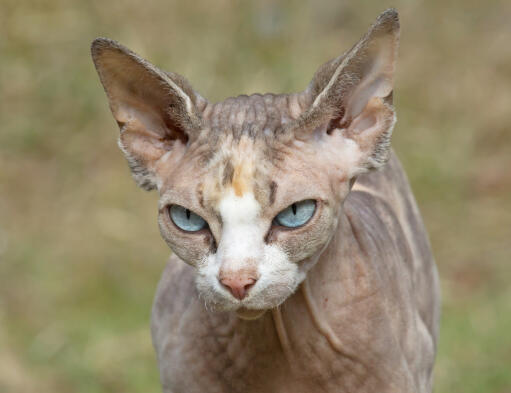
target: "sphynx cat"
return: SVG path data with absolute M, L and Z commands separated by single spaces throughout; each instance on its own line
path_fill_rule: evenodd
M 213 104 L 198 94 L 182 76 L 161 70 L 113 40 L 98 38 L 92 43 L 92 56 L 120 130 L 119 145 L 125 155 L 137 183 L 146 190 L 156 189 L 160 194 L 158 219 L 162 236 L 173 251 L 158 287 L 152 312 L 152 336 L 158 359 L 164 393 L 268 392 L 285 393 L 335 392 L 364 393 L 431 393 L 439 314 L 439 295 L 437 271 L 419 211 L 400 163 L 389 146 L 395 119 L 392 97 L 399 36 L 398 13 L 391 8 L 380 15 L 362 39 L 347 52 L 321 66 L 303 93 L 243 95 Z

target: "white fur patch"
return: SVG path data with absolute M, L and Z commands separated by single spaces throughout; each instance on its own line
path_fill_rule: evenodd
M 224 266 L 227 270 L 237 270 L 242 268 L 248 258 L 256 258 L 260 257 L 260 252 L 264 228 L 261 228 L 258 218 L 260 210 L 260 206 L 252 193 L 246 193 L 240 197 L 236 196 L 232 189 L 226 196 L 220 201 L 219 208 L 223 224 L 222 236 L 218 251 L 219 256 L 222 258 Z
M 246 193 L 240 197 L 236 196 L 233 190 L 231 188 L 227 195 L 219 202 L 219 208 L 222 219 L 225 224 L 250 223 L 256 219 L 260 211 L 260 206 L 252 193 Z
M 305 273 L 300 272 L 297 265 L 289 261 L 287 255 L 276 245 L 269 245 L 264 242 L 264 238 L 268 225 L 260 219 L 260 205 L 251 193 L 246 193 L 241 197 L 236 196 L 232 190 L 220 201 L 219 208 L 223 224 L 222 233 L 217 252 L 206 257 L 198 266 L 197 287 L 206 304 L 220 310 L 235 310 L 241 307 L 248 309 L 269 309 L 277 306 L 293 293 L 299 283 L 303 280 Z M 259 278 L 242 301 L 235 299 L 227 289 L 221 285 L 218 279 L 220 270 L 237 271 L 248 267 L 256 268 Z

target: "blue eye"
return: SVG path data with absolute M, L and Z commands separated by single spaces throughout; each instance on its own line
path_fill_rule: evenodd
M 169 210 L 171 218 L 175 225 L 181 229 L 188 232 L 195 232 L 200 230 L 206 227 L 206 222 L 203 218 L 189 210 L 181 206 L 177 205 L 171 205 Z
M 313 200 L 307 200 L 303 201 L 294 203 L 279 213 L 275 218 L 276 223 L 285 227 L 294 228 L 299 227 L 307 223 L 314 213 L 316 208 L 316 202 Z

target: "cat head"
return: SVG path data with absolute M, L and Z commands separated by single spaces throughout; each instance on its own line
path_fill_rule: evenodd
M 195 92 L 184 78 L 176 74 L 162 71 L 115 41 L 99 38 L 92 43 L 93 60 L 110 102 L 110 108 L 120 128 L 119 145 L 124 153 L 137 183 L 144 189 L 157 189 L 159 193 L 159 224 L 163 238 L 181 259 L 196 268 L 196 283 L 200 295 L 211 308 L 222 310 L 236 310 L 240 316 L 251 317 L 280 304 L 293 293 L 329 242 L 336 228 L 342 203 L 357 175 L 383 165 L 388 158 L 390 137 L 395 120 L 392 104 L 393 79 L 399 36 L 398 16 L 396 10 L 386 10 L 377 20 L 362 39 L 348 51 L 320 67 L 305 91 L 296 94 L 240 96 L 213 104 Z

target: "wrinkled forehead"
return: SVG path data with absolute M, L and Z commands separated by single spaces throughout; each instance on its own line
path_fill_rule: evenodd
M 251 193 L 261 205 L 271 204 L 276 189 L 271 174 L 282 158 L 285 135 L 285 125 L 297 119 L 302 111 L 303 104 L 299 95 L 277 95 L 269 94 L 263 95 L 256 94 L 249 96 L 241 96 L 228 99 L 222 102 L 210 105 L 202 114 L 207 130 L 201 143 L 210 151 L 205 170 L 206 175 L 200 185 L 202 196 L 207 201 L 217 203 L 230 192 L 240 198 Z
M 177 188 L 182 192 L 186 192 L 187 198 L 195 199 L 202 209 L 209 210 L 218 216 L 222 200 L 230 196 L 236 199 L 248 198 L 254 200 L 261 209 L 274 204 L 277 184 L 274 180 L 276 171 L 280 170 L 289 152 L 288 144 L 290 139 L 286 133 L 286 125 L 297 119 L 306 105 L 300 95 L 276 95 L 270 94 L 262 95 L 256 94 L 251 96 L 242 96 L 231 98 L 219 103 L 209 104 L 202 112 L 204 129 L 192 147 L 184 154 L 178 177 L 169 188 Z
M 250 96 L 240 96 L 226 99 L 225 101 L 209 105 L 203 112 L 203 118 L 208 129 L 209 137 L 231 134 L 234 140 L 238 140 L 244 135 L 253 138 L 259 138 L 272 137 L 282 132 L 286 124 L 296 119 L 302 111 L 303 104 L 305 106 L 303 95 L 293 94 L 289 95 L 259 94 L 255 94 Z
M 203 207 L 211 207 L 218 211 L 223 200 L 227 198 L 233 199 L 253 199 L 262 207 L 272 203 L 272 175 L 274 171 L 277 152 L 260 138 L 255 138 L 249 135 L 242 135 L 238 138 L 230 133 L 220 137 L 212 156 L 209 160 L 204 171 L 204 175 L 200 177 L 197 189 L 199 194 L 200 202 Z

